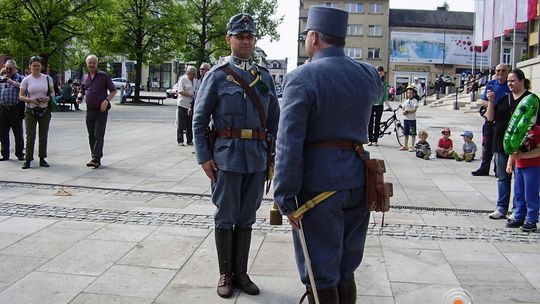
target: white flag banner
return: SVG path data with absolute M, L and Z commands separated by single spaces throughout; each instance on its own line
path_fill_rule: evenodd
M 475 13 L 474 34 L 474 45 L 477 46 L 482 46 L 483 41 L 484 19 L 484 0 L 476 0 L 475 3 Z
M 528 0 L 517 0 L 517 10 L 516 23 L 523 23 L 528 21 Z
M 510 2 L 513 0 L 495 0 L 494 5 L 494 11 L 493 16 L 494 14 L 493 31 L 493 37 L 495 38 L 503 36 L 504 32 L 503 25 L 503 2 Z
M 516 1 L 512 0 L 510 1 L 502 1 L 503 20 L 503 29 L 505 32 L 505 34 L 509 34 L 515 27 L 516 19 Z
M 494 0 L 485 0 L 484 3 L 484 26 L 483 37 L 483 41 L 488 41 L 492 40 L 493 36 L 494 6 Z

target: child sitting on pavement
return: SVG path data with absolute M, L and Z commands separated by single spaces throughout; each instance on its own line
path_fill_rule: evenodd
M 472 141 L 473 135 L 474 134 L 470 131 L 466 131 L 461 134 L 462 138 L 463 136 L 464 143 L 462 149 L 462 153 L 461 155 L 456 152 L 454 152 L 453 156 L 456 161 L 460 161 L 465 160 L 466 162 L 470 162 L 474 159 L 477 148 L 476 144 Z
M 443 136 L 439 139 L 437 148 L 436 149 L 436 157 L 439 158 L 453 158 L 454 151 L 453 148 L 453 142 L 450 138 L 450 129 L 448 128 L 444 128 L 441 132 Z
M 404 119 L 403 123 L 405 139 L 404 140 L 404 145 L 399 148 L 399 150 L 404 151 L 414 152 L 415 150 L 413 146 L 415 142 L 416 132 L 416 113 L 418 105 L 417 101 L 414 97 L 416 94 L 416 87 L 413 85 L 409 85 L 406 90 L 407 99 L 403 101 L 402 106 Z M 411 137 L 410 146 L 408 146 L 409 142 L 409 137 Z
M 421 129 L 418 133 L 418 136 L 419 140 L 416 144 L 415 147 L 416 153 L 416 157 L 421 158 L 428 160 L 431 155 L 431 149 L 429 143 L 427 142 L 428 134 L 426 131 L 422 130 Z

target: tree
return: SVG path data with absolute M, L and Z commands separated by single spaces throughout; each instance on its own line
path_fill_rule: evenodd
M 68 41 L 86 34 L 86 28 L 85 23 L 95 14 L 99 14 L 107 0 L 0 0 L 0 37 L 0 53 L 4 53 L 16 58 L 23 54 L 27 56 L 31 54 L 37 54 L 43 58 L 42 65 L 47 68 L 51 57 L 59 54 Z
M 142 65 L 153 61 L 160 62 L 166 59 L 170 59 L 171 54 L 178 48 L 176 36 L 180 34 L 183 20 L 183 10 L 178 1 L 172 0 L 118 0 L 113 4 L 114 10 L 120 14 L 114 18 L 109 15 L 102 16 L 100 21 L 95 24 L 103 35 L 86 41 L 90 50 L 106 53 L 126 56 L 129 60 L 136 60 L 135 68 L 136 72 L 135 87 L 135 101 L 139 100 L 140 92 Z
M 230 50 L 225 41 L 226 29 L 229 18 L 235 14 L 245 12 L 253 16 L 257 25 L 257 37 L 261 38 L 267 35 L 274 39 L 279 39 L 279 35 L 276 30 L 278 25 L 282 22 L 283 17 L 272 20 L 270 16 L 274 15 L 277 7 L 277 0 L 232 0 L 228 1 L 210 0 L 186 0 L 186 11 L 191 12 L 187 16 L 186 29 L 187 31 L 181 52 L 185 61 L 196 61 L 198 65 L 203 62 L 209 62 L 224 55 L 229 54 Z

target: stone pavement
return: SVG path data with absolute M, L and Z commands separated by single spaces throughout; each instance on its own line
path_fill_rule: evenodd
M 89 157 L 83 111 L 54 113 L 49 134 L 48 168 L 21 169 L 22 163 L 15 160 L 0 163 L 0 304 L 157 303 L 296 303 L 303 292 L 296 270 L 289 225 L 270 226 L 268 217 L 272 195 L 267 196 L 257 215 L 251 253 L 250 273 L 263 292 L 257 297 L 238 292 L 230 299 L 221 299 L 215 293 L 217 270 L 212 217 L 214 208 L 209 198 L 209 182 L 196 163 L 192 147 L 176 145 L 174 124 L 175 102 L 169 98 L 163 106 L 115 105 L 110 114 L 102 168 L 95 170 L 85 167 Z M 400 152 L 393 134 L 382 138 L 379 147 L 370 147 L 373 156 L 385 158 L 387 165 L 387 179 L 394 183 L 393 208 L 385 215 L 385 226 L 380 228 L 381 214 L 373 214 L 363 263 L 356 273 L 359 304 L 454 303 L 442 301 L 443 295 L 456 288 L 465 288 L 474 298 L 474 303 L 540 303 L 540 275 L 534 266 L 540 263 L 539 234 L 504 228 L 504 221 L 487 220 L 487 215 L 495 206 L 497 180 L 493 177 L 472 177 L 469 172 L 478 168 L 479 160 L 469 163 L 432 159 L 422 160 L 407 152 Z M 418 112 L 418 128 L 428 130 L 431 146 L 435 147 L 442 127 L 450 127 L 455 145 L 461 147 L 460 133 L 465 130 L 474 131 L 476 144 L 480 145 L 481 118 L 477 115 L 437 108 L 421 107 Z M 64 191 L 72 195 L 61 196 Z

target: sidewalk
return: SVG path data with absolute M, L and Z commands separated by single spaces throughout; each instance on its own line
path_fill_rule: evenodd
M 213 206 L 209 198 L 210 189 L 208 179 L 196 163 L 192 146 L 177 146 L 174 119 L 176 103 L 168 98 L 163 106 L 114 105 L 109 117 L 102 168 L 94 170 L 84 166 L 90 158 L 83 112 L 66 112 L 54 113 L 49 134 L 49 168 L 38 168 L 35 160 L 31 169 L 21 170 L 22 163 L 15 160 L 0 163 L 0 303 L 13 304 L 113 303 L 117 304 L 220 303 L 297 303 L 303 291 L 296 269 L 289 225 L 270 226 L 268 218 L 271 202 L 269 194 L 258 212 L 252 244 L 250 271 L 252 278 L 262 289 L 259 297 L 237 292 L 232 299 L 221 299 L 214 293 L 218 277 L 213 231 Z M 393 208 L 385 215 L 385 227 L 380 229 L 381 214 L 373 214 L 364 260 L 357 272 L 358 303 L 379 304 L 440 303 L 445 292 L 462 287 L 471 293 L 476 303 L 540 303 L 540 275 L 534 266 L 540 263 L 539 234 L 504 228 L 504 222 L 489 220 L 486 214 L 494 209 L 497 194 L 495 177 L 474 177 L 469 173 L 479 166 L 479 160 L 469 163 L 435 159 L 425 160 L 416 158 L 413 153 L 399 151 L 394 134 L 382 138 L 379 147 L 369 147 L 372 155 L 386 159 L 388 180 L 394 184 Z M 451 127 L 455 147 L 462 147 L 461 131 L 470 130 L 475 134 L 474 140 L 480 148 L 482 119 L 478 115 L 424 106 L 417 112 L 418 128 L 428 130 L 430 146 L 435 147 L 442 127 Z M 59 197 L 63 190 L 72 195 Z

